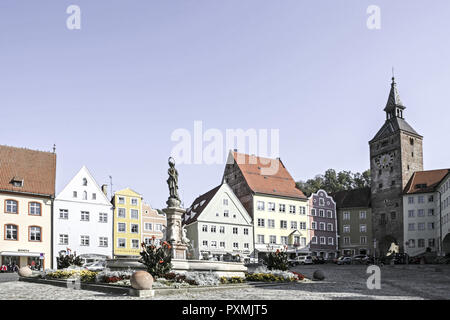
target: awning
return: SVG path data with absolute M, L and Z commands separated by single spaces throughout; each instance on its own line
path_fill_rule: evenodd
M 2 251 L 4 252 L 0 252 L 0 256 L 16 256 L 33 257 L 40 257 L 40 253 L 32 252 L 14 252 Z

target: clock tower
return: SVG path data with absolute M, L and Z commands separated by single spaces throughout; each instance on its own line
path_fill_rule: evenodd
M 401 101 L 394 78 L 392 78 L 391 88 L 386 106 L 384 110 L 386 114 L 386 120 L 384 124 L 375 136 L 369 143 L 370 149 L 371 191 L 373 237 L 376 241 L 376 250 L 377 254 L 385 255 L 393 241 L 397 244 L 402 252 L 406 241 L 403 235 L 403 205 L 402 192 L 407 183 L 414 172 L 423 170 L 423 151 L 422 147 L 423 137 L 416 132 L 404 119 L 405 107 Z

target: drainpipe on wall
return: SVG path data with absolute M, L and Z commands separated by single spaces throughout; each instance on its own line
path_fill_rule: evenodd
M 51 227 L 50 234 L 51 232 L 50 241 L 51 241 L 50 248 L 50 266 L 52 270 L 54 267 L 54 196 L 51 196 Z
M 441 200 L 442 196 L 441 192 L 437 190 L 437 193 L 439 193 L 439 223 L 440 229 L 439 246 L 439 256 L 443 256 L 443 252 L 442 245 L 443 247 L 442 232 L 442 205 Z

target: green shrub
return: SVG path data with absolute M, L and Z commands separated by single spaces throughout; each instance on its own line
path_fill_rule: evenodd
M 275 253 L 270 252 L 265 259 L 267 266 L 268 270 L 280 270 L 285 271 L 289 269 L 288 258 L 288 254 L 284 251 L 277 250 Z
M 57 258 L 57 269 L 63 269 L 67 268 L 71 266 L 82 266 L 83 262 L 81 258 L 74 253 L 75 254 L 68 254 L 64 255 L 61 252 Z
M 142 243 L 141 245 L 143 249 L 140 253 L 141 257 L 139 261 L 147 267 L 147 271 L 155 278 L 162 277 L 170 272 L 172 266 L 171 262 L 172 256 L 171 249 L 171 245 L 165 241 L 163 243 L 161 246 L 156 246 L 155 241 L 156 237 L 154 235 L 149 245 Z

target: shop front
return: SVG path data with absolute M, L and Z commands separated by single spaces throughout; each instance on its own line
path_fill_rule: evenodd
M 25 266 L 30 266 L 31 269 L 36 270 L 43 270 L 45 263 L 44 254 L 35 252 L 25 252 L 3 251 L 0 252 L 1 264 L 3 266 L 7 266 L 9 271 L 10 269 L 12 272 L 15 266 L 18 268 Z

